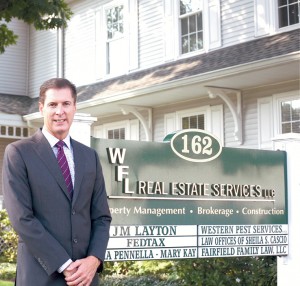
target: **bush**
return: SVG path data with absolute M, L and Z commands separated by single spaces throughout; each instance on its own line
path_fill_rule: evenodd
M 13 263 L 0 263 L 0 279 L 2 280 L 13 281 L 15 279 L 16 265 Z
M 222 258 L 167 260 L 136 261 L 118 262 L 105 262 L 104 271 L 102 275 L 103 285 L 144 285 L 174 285 L 221 286 L 233 285 L 254 286 L 274 286 L 277 282 L 277 265 L 275 256 L 263 256 L 261 257 L 238 257 Z
M 1 239 L 0 244 L 0 260 L 6 262 L 16 262 L 17 252 L 18 237 L 14 230 L 12 229 L 6 210 L 0 210 L 0 235 Z
M 174 281 L 161 279 L 155 276 L 144 276 L 142 277 L 130 276 L 116 275 L 118 276 L 112 275 L 114 276 L 106 276 L 101 279 L 100 286 L 137 286 L 135 285 L 144 286 L 150 286 L 154 285 L 159 286 L 176 286 L 183 285 L 176 281 Z

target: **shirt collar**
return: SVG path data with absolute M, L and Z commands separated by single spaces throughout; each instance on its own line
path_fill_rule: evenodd
M 56 138 L 56 137 L 51 134 L 43 127 L 42 130 L 42 132 L 46 138 L 52 148 L 53 148 L 58 141 L 60 141 L 60 140 Z M 66 144 L 69 149 L 71 149 L 70 137 L 69 133 L 66 138 L 62 140 Z

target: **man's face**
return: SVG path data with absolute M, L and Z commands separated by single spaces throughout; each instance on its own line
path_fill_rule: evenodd
M 50 89 L 46 91 L 45 95 L 45 100 L 44 104 L 39 103 L 39 110 L 44 117 L 44 128 L 50 133 L 58 139 L 62 140 L 68 135 L 76 110 L 76 105 L 72 96 L 71 90 L 68 88 L 63 88 L 61 89 Z

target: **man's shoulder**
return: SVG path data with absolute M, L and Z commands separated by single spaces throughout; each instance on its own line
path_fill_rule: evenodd
M 83 153 L 86 154 L 94 154 L 96 153 L 95 149 L 92 148 L 76 140 L 72 139 L 71 138 L 71 143 L 74 151 L 77 152 Z
M 87 151 L 91 151 L 95 150 L 90 147 L 72 138 L 71 137 L 71 142 L 72 146 L 78 148 L 83 149 Z
M 32 136 L 18 140 L 15 141 L 7 145 L 9 146 L 13 146 L 17 148 L 23 148 L 30 145 L 34 144 L 40 141 L 41 140 L 43 136 L 41 132 L 39 131 L 38 131 L 32 135 Z

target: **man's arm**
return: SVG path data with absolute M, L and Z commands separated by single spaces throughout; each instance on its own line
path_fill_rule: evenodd
M 94 186 L 93 198 L 91 208 L 91 214 L 92 230 L 90 242 L 88 251 L 88 255 L 97 257 L 100 261 L 104 261 L 108 242 L 109 240 L 109 234 L 110 226 L 112 218 L 110 212 L 108 204 L 106 189 L 101 165 L 99 159 L 98 154 L 94 150 L 96 159 L 96 167 L 95 165 L 97 175 Z M 102 270 L 103 266 L 102 262 L 99 268 L 98 267 L 98 272 Z

